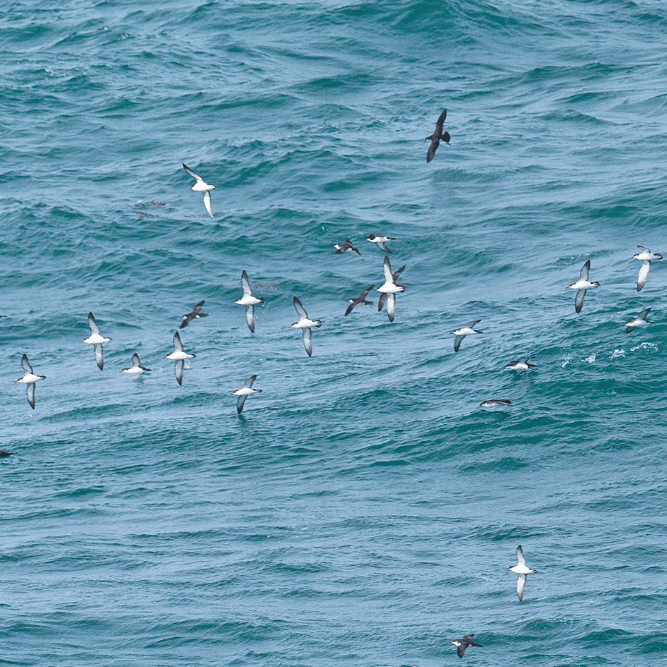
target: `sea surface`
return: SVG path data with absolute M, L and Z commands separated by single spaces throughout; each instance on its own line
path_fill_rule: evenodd
M 604 0 L 150 1 L 7 0 L 0 18 L 0 448 L 14 455 L 0 460 L 0 665 L 147 667 L 269 666 L 274 667 L 436 667 L 459 663 L 452 640 L 472 632 L 483 647 L 467 649 L 465 663 L 486 666 L 663 666 L 667 657 L 667 263 L 654 262 L 644 290 L 637 292 L 637 244 L 667 254 L 667 5 L 661 0 Z M 383 252 L 365 239 L 371 233 L 390 236 L 392 271 L 404 266 L 393 324 L 376 306 L 359 306 L 346 318 L 347 299 L 383 282 Z M 190 359 L 179 387 L 168 355 L 182 316 L 203 298 L 208 315 L 180 331 Z M 313 358 L 304 353 L 293 296 L 323 325 L 313 331 Z M 426 139 L 443 107 L 451 140 L 426 164 Z M 85 339 L 91 310 L 108 342 L 102 373 Z M 245 269 L 258 297 L 255 334 L 245 324 L 240 278 Z M 589 290 L 579 315 L 570 289 L 587 259 L 599 288 Z M 37 384 L 34 412 L 19 379 L 23 353 L 46 379 Z M 516 596 L 515 551 L 519 543 L 537 574 L 528 576 L 523 603 Z M 182 163 L 213 184 L 211 220 Z M 258 389 L 238 417 L 234 392 L 254 373 Z M 475 319 L 483 335 L 468 336 L 455 354 L 453 330 Z M 623 324 L 650 306 L 651 325 L 627 334 Z M 139 378 L 122 373 L 136 351 L 151 372 Z M 537 368 L 523 373 L 505 370 L 506 362 L 531 356 Z M 362 254 L 335 255 L 333 245 L 348 238 Z M 485 399 L 510 399 L 508 409 L 482 410 Z

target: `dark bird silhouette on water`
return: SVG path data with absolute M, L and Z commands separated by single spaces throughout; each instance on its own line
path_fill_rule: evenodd
M 443 127 L 447 114 L 447 109 L 444 109 L 436 122 L 435 131 L 432 135 L 426 138 L 426 140 L 430 140 L 431 144 L 428 150 L 426 160 L 428 164 L 434 157 L 437 149 L 441 140 L 449 144 L 450 136 L 448 132 L 443 132 Z

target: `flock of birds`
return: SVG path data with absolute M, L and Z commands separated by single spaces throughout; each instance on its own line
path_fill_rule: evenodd
M 393 272 L 389 258 L 386 254 L 383 263 L 384 282 L 376 290 L 379 294 L 378 311 L 386 310 L 390 322 L 395 321 L 396 295 L 406 290 L 397 280 L 406 267 L 402 266 Z M 323 321 L 311 319 L 299 298 L 294 295 L 293 302 L 299 320 L 290 326 L 301 330 L 304 347 L 309 357 L 313 352 L 312 329 L 321 327 Z M 241 276 L 243 296 L 234 303 L 245 307 L 245 319 L 251 333 L 255 333 L 255 306 L 264 302 L 264 298 L 254 296 L 247 273 L 244 269 Z M 587 290 L 598 287 L 600 283 L 589 279 L 591 263 L 588 259 L 581 269 L 579 279 L 568 287 L 576 291 L 574 312 L 581 313 Z M 104 367 L 104 345 L 112 340 L 102 335 L 92 312 L 87 317 L 91 334 L 82 341 L 93 346 L 96 362 L 101 371 Z M 173 336 L 174 350 L 165 356 L 174 362 L 174 372 L 178 384 L 182 385 L 184 362 L 197 356 L 184 350 L 178 329 Z M 639 293 L 644 287 L 653 261 L 662 261 L 662 255 L 639 245 L 641 252 L 635 254 L 633 258 L 641 262 L 636 288 Z M 46 376 L 35 374 L 25 353 L 20 361 L 25 374 L 16 381 L 26 385 L 27 399 L 31 408 L 35 409 L 35 384 Z M 538 571 L 528 567 L 520 544 L 516 550 L 517 564 L 508 569 L 518 575 L 516 589 L 518 598 L 522 603 L 527 575 Z M 447 113 L 446 108 L 437 119 L 434 133 L 426 139 L 431 142 L 426 155 L 427 164 L 432 160 L 441 141 L 449 143 L 451 135 L 443 129 Z M 210 192 L 215 188 L 183 163 L 183 168 L 196 181 L 191 190 L 203 193 L 203 202 L 209 217 L 214 218 Z M 252 387 L 258 375 L 252 374 L 234 394 L 237 398 L 237 413 L 241 414 L 247 397 L 263 390 Z M 458 352 L 463 341 L 468 336 L 484 333 L 474 327 L 481 321 L 474 320 L 454 330 L 454 351 Z M 346 317 L 359 305 L 375 305 L 367 297 L 375 285 L 371 285 L 355 297 L 348 299 L 349 304 L 345 312 Z M 194 320 L 207 317 L 208 313 L 201 311 L 205 303 L 202 299 L 190 312 L 183 315 L 179 329 L 183 329 Z M 121 371 L 136 377 L 151 371 L 143 365 L 138 354 L 133 353 L 131 365 Z M 625 323 L 627 333 L 651 323 L 646 319 L 651 308 L 646 308 L 636 317 Z M 457 648 L 457 656 L 462 659 L 468 646 L 482 647 L 473 641 L 474 633 L 452 641 Z M 506 363 L 507 370 L 528 371 L 536 367 L 530 356 Z M 394 237 L 371 234 L 366 238 L 387 254 L 392 254 L 388 244 Z M 335 254 L 354 253 L 362 255 L 349 238 L 342 243 L 334 244 Z M 511 405 L 511 401 L 506 399 L 492 399 L 481 402 L 481 407 L 490 408 Z M 10 452 L 0 451 L 0 457 L 11 456 Z

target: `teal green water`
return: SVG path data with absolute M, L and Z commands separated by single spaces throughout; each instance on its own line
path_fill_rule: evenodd
M 14 455 L 0 460 L 2 499 L 0 664 L 66 666 L 434 666 L 458 661 L 452 639 L 472 632 L 483 648 L 470 648 L 463 659 L 477 665 L 662 665 L 667 649 L 665 438 L 667 268 L 654 261 L 645 289 L 637 293 L 637 244 L 665 253 L 667 124 L 666 8 L 659 2 L 282 2 L 65 2 L 12 2 L 0 18 L 1 90 L 0 357 L 2 448 Z M 365 240 L 369 233 L 392 235 L 392 268 L 405 266 L 393 324 L 373 306 L 344 315 L 348 298 L 383 281 L 383 252 Z M 194 353 L 179 388 L 167 355 L 182 315 L 203 298 L 208 316 L 181 330 L 185 349 Z M 256 308 L 257 330 L 251 335 L 238 300 L 243 269 L 265 303 Z M 295 295 L 323 326 L 313 332 L 313 358 L 304 352 L 292 302 Z M 426 165 L 427 136 L 445 106 L 451 141 Z M 102 373 L 85 338 L 89 310 L 108 338 Z M 589 291 L 579 315 L 570 289 L 586 259 L 600 287 Z M 510 568 L 518 543 L 533 568 L 520 604 Z M 33 412 L 18 380 L 24 352 L 40 375 Z M 211 221 L 182 162 L 214 184 Z M 232 392 L 254 373 L 262 393 L 250 397 L 240 418 Z M 453 329 L 478 318 L 483 335 L 467 337 L 455 355 Z M 507 361 L 532 355 L 538 368 L 524 375 L 504 370 Z M 135 351 L 152 371 L 140 379 L 122 373 Z M 649 306 L 651 326 L 626 334 L 624 323 Z M 333 245 L 350 238 L 362 255 L 335 255 Z M 481 400 L 511 399 L 506 410 L 481 411 Z

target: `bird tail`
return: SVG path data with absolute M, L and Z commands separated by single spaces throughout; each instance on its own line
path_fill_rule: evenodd
M 470 642 L 470 645 L 474 647 L 482 647 L 482 645 L 474 642 Z

